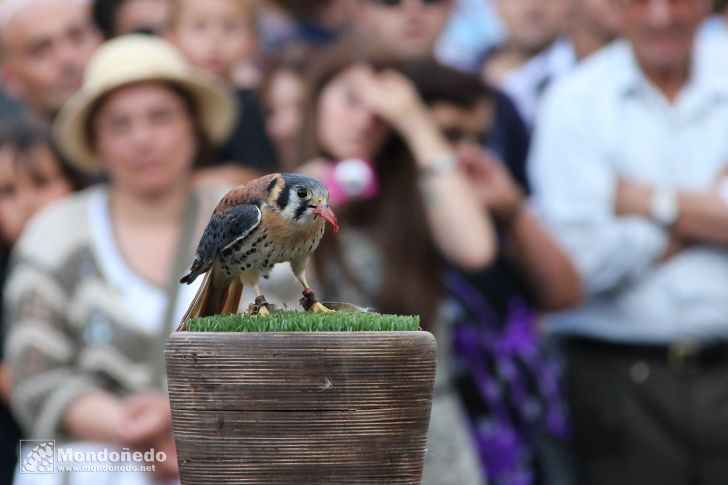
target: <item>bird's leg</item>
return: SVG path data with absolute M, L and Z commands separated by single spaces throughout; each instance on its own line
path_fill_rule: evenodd
M 249 305 L 248 312 L 253 315 L 270 315 L 273 310 L 270 305 L 266 300 L 264 296 L 261 292 L 258 284 L 254 284 L 254 288 L 257 296 L 256 297 L 255 302 Z
M 324 306 L 318 301 L 312 288 L 310 288 L 305 278 L 303 271 L 295 276 L 304 287 L 303 296 L 299 301 L 303 308 L 307 311 L 323 313 L 331 313 L 335 311 Z

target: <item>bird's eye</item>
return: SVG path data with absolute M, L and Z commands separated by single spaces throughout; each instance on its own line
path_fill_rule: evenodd
M 297 196 L 302 199 L 304 200 L 308 200 L 312 198 L 312 193 L 310 190 L 303 188 L 298 188 L 297 191 Z

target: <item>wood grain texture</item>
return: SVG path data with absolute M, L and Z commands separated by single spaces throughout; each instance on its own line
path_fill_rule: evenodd
M 311 484 L 386 483 L 420 484 L 435 376 L 436 342 L 428 332 L 216 333 L 178 332 L 171 336 L 166 346 L 167 374 L 182 485 L 307 483 Z

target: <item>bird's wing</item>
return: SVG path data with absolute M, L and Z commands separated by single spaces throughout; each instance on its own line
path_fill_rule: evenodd
M 228 207 L 225 211 L 215 212 L 205 229 L 197 249 L 196 256 L 189 273 L 182 278 L 180 282 L 189 284 L 198 276 L 210 268 L 219 254 L 226 248 L 232 244 L 247 237 L 260 223 L 262 215 L 258 205 L 244 203 Z
M 277 185 L 282 187 L 283 181 L 280 174 L 272 174 L 264 176 L 232 189 L 226 193 L 214 211 L 213 215 L 225 212 L 234 207 L 244 204 L 254 204 L 259 205 L 261 201 L 266 200 L 269 192 Z

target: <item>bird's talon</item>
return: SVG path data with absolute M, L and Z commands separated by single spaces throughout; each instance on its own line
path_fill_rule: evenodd
M 248 315 L 261 315 L 265 316 L 270 315 L 275 311 L 275 305 L 269 304 L 263 295 L 259 295 L 261 296 L 256 297 L 255 301 L 249 305 L 248 310 Z
M 328 308 L 316 300 L 307 311 L 308 311 L 316 313 L 333 313 L 336 311 Z
M 262 315 L 264 316 L 272 314 L 274 310 L 273 305 L 267 304 L 262 305 L 258 305 L 251 303 L 248 307 L 247 314 L 253 316 L 258 315 Z
M 334 313 L 337 311 L 332 309 L 324 306 L 321 303 L 317 302 L 312 305 L 310 312 L 311 311 L 315 313 Z

